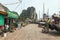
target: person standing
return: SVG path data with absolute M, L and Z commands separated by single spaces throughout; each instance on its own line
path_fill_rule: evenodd
M 8 24 L 5 24 L 5 26 L 3 30 L 3 36 L 6 37 L 7 35 L 7 33 L 9 26 Z
M 6 29 L 7 31 L 9 27 L 9 25 L 8 24 L 5 25 Z

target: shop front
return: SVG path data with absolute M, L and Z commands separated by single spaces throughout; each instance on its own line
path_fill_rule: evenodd
M 17 18 L 18 20 L 18 15 L 16 14 L 12 11 L 8 11 L 8 16 L 10 24 L 14 22 L 16 22 Z
M 17 22 L 16 22 L 18 20 L 18 15 L 16 13 L 12 11 L 8 11 L 7 13 L 8 13 L 9 26 L 11 27 L 9 28 L 11 32 L 11 29 L 15 28 L 15 25 L 14 24 L 17 24 Z M 14 25 L 14 26 L 13 25 Z
M 0 29 L 4 27 L 5 23 L 5 16 L 8 14 L 5 12 L 0 11 Z

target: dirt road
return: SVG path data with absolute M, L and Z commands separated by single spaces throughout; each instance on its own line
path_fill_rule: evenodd
M 31 24 L 27 25 L 28 26 L 21 28 L 23 29 L 18 30 L 18 28 L 15 32 L 11 33 L 8 33 L 7 37 L 5 38 L 1 38 L 0 40 L 60 40 L 60 34 L 56 32 L 50 31 L 52 32 L 46 33 L 41 33 L 41 29 L 40 27 L 39 29 L 37 24 Z

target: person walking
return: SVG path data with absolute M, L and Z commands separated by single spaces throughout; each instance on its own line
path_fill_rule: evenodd
M 21 24 L 22 23 L 18 22 L 18 31 L 21 27 Z

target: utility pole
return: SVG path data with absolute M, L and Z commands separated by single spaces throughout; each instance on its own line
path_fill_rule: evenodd
M 45 6 L 43 2 L 43 20 L 44 18 L 45 14 L 44 16 L 45 12 Z
M 39 12 L 39 20 L 40 18 L 40 10 Z
M 49 8 L 47 11 L 47 15 L 49 18 Z
M 43 15 L 45 12 L 45 6 L 43 2 Z
M 60 10 L 59 13 L 60 15 Z
M 60 10 L 59 12 L 59 17 L 60 15 Z

